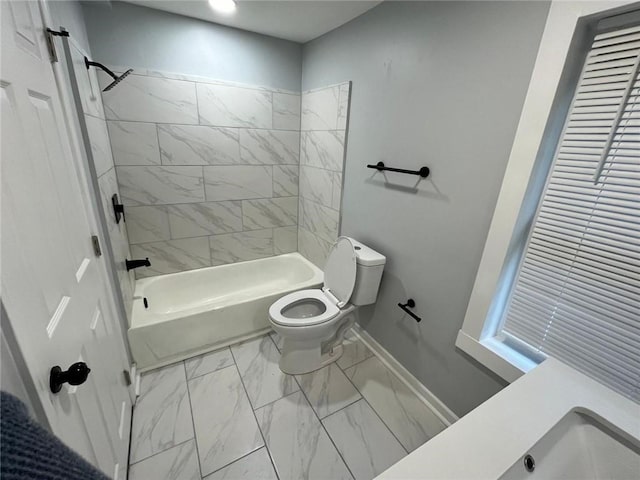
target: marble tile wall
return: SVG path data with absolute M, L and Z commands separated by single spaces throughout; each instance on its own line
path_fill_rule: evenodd
M 322 269 L 329 251 L 339 232 L 342 181 L 346 144 L 346 135 L 351 87 L 351 82 L 305 92 L 301 96 L 301 121 L 298 224 L 298 251 Z
M 104 108 L 117 179 L 125 209 L 131 253 L 135 259 L 149 257 L 152 267 L 136 269 L 138 278 L 266 257 L 298 250 L 298 210 L 300 131 L 300 94 L 224 83 L 198 77 L 137 70 L 115 88 L 103 94 Z
M 116 176 L 115 164 L 109 137 L 112 131 L 108 130 L 98 77 L 95 69 L 87 70 L 84 63 L 85 53 L 72 40 L 70 44 L 73 63 L 73 68 L 79 91 L 82 108 L 91 148 L 91 154 L 97 174 L 100 197 L 107 223 L 107 229 L 112 247 L 121 292 L 128 318 L 130 324 L 135 279 L 132 272 L 127 272 L 125 265 L 125 258 L 131 258 L 128 235 L 124 222 L 116 223 L 112 207 L 111 199 L 113 194 L 121 195 Z

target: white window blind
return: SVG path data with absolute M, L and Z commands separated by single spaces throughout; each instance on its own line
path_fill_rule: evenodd
M 499 334 L 534 356 L 553 356 L 636 401 L 640 401 L 640 78 L 640 26 L 597 35 L 587 58 L 564 131 L 533 224 L 519 269 L 505 310 Z

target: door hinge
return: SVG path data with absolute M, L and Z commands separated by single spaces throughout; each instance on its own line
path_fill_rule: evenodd
M 132 383 L 130 372 L 127 370 L 123 370 L 123 375 L 126 386 L 130 386 Z
M 59 31 L 55 31 L 47 27 L 45 31 L 45 36 L 50 56 L 51 62 L 53 63 L 58 62 L 58 58 L 53 36 L 68 37 L 70 33 L 64 30 Z
M 101 247 L 100 245 L 98 236 L 94 235 L 91 238 L 92 243 L 93 247 L 94 253 L 96 257 L 100 257 L 102 254 Z

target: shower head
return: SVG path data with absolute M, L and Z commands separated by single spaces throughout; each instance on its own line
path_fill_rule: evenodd
M 122 75 L 118 76 L 108 68 L 100 63 L 91 61 L 85 56 L 84 59 L 86 68 L 88 69 L 92 66 L 99 68 L 113 78 L 113 82 L 103 89 L 103 92 L 109 91 L 119 83 L 126 77 L 133 72 L 133 69 L 129 69 L 125 72 Z
M 133 72 L 133 69 L 129 69 L 121 75 L 116 77 L 115 80 L 102 90 L 105 92 L 110 90 L 120 82 L 131 73 Z

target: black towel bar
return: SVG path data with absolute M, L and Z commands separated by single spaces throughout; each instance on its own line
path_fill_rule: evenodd
M 419 323 L 422 319 L 407 308 L 414 308 L 416 305 L 414 300 L 410 298 L 411 299 L 408 299 L 406 304 L 399 303 L 397 304 L 402 310 L 413 318 Z
M 402 169 L 390 167 L 386 167 L 383 162 L 379 162 L 375 165 L 369 164 L 368 163 L 367 168 L 377 169 L 379 171 L 388 171 L 401 173 L 421 176 L 422 178 L 426 178 L 430 173 L 430 169 L 425 166 L 422 167 L 418 170 L 414 170 Z

